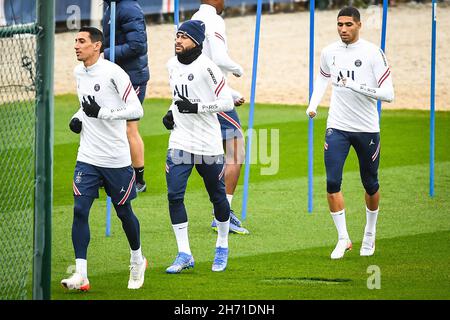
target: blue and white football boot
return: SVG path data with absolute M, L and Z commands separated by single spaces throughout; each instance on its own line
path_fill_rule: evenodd
M 183 252 L 179 252 L 173 264 L 166 269 L 166 273 L 172 274 L 176 274 L 181 272 L 181 271 L 185 269 L 189 269 L 194 267 L 194 260 L 193 256 Z
M 241 222 L 234 213 L 234 211 L 230 209 L 230 228 L 229 233 L 232 233 L 244 235 L 249 234 L 249 232 L 246 228 L 242 227 L 242 223 Z M 217 232 L 217 224 L 215 219 L 214 217 L 211 226 L 213 230 Z
M 225 270 L 227 266 L 228 254 L 228 248 L 216 247 L 215 257 L 213 263 L 212 267 L 212 271 L 217 272 L 221 272 Z

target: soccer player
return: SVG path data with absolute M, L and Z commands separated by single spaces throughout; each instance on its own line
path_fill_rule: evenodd
M 366 216 L 367 220 L 360 252 L 360 256 L 370 256 L 374 254 L 375 246 L 376 224 L 379 210 L 379 202 L 380 196 L 378 178 L 378 170 L 380 158 L 380 135 L 379 116 L 377 110 L 377 100 L 391 102 L 394 98 L 394 92 L 389 65 L 383 51 L 374 44 L 359 38 L 359 32 L 361 28 L 360 13 L 355 7 L 345 7 L 338 13 L 337 22 L 337 30 L 341 40 L 334 43 L 324 48 L 321 54 L 320 67 L 320 73 L 317 77 L 309 106 L 306 112 L 309 117 L 314 118 L 317 113 L 317 107 L 322 98 L 330 79 L 332 83 L 332 93 L 325 138 L 324 153 L 327 181 L 327 196 L 330 212 L 338 232 L 338 242 L 331 254 L 331 259 L 339 259 L 343 257 L 346 251 L 353 247 L 346 226 L 344 199 L 341 189 L 343 167 L 351 145 L 358 155 L 361 180 L 365 190 Z
M 117 5 L 116 12 L 115 58 L 114 62 L 120 66 L 129 76 L 132 84 L 142 105 L 144 100 L 147 86 L 150 76 L 148 64 L 147 47 L 148 49 L 145 18 L 142 9 L 137 0 L 116 0 Z M 139 133 L 139 118 L 127 120 L 127 136 L 129 140 L 132 164 L 136 174 L 136 186 L 137 192 L 145 192 L 147 187 L 144 178 L 144 143 Z M 110 48 L 110 0 L 105 0 L 108 6 L 104 13 L 103 19 L 104 45 L 104 55 L 105 59 L 109 60 L 111 55 Z
M 225 76 L 230 73 L 237 77 L 243 76 L 243 68 L 229 57 L 228 53 L 226 32 L 224 19 L 220 16 L 224 9 L 224 0 L 202 0 L 199 10 L 192 17 L 193 20 L 200 20 L 205 23 L 206 31 L 206 36 L 203 48 L 203 53 L 211 59 L 221 70 Z M 226 162 L 225 173 L 225 182 L 227 199 L 231 207 L 233 197 L 240 175 L 242 164 L 245 158 L 245 142 L 238 115 L 234 108 L 230 111 L 218 113 L 218 117 L 221 127 Z M 230 232 L 240 234 L 249 234 L 249 231 L 243 227 L 241 222 L 231 209 L 230 222 Z M 239 92 L 230 88 L 231 93 L 235 106 L 240 106 L 246 101 Z M 217 231 L 217 225 L 214 218 L 211 227 Z
M 81 135 L 73 181 L 74 203 L 74 213 L 72 229 L 72 240 L 75 252 L 76 270 L 72 276 L 60 282 L 65 288 L 86 291 L 90 288 L 87 272 L 87 250 L 90 239 L 90 233 L 88 220 L 90 209 L 95 198 L 97 198 L 100 181 L 104 182 L 105 191 L 110 196 L 131 248 L 129 289 L 139 289 L 143 284 L 147 261 L 141 251 L 139 222 L 132 209 L 131 200 L 136 197 L 135 180 L 135 172 L 131 166 L 130 150 L 126 132 L 126 120 L 143 117 L 143 110 L 129 77 L 119 66 L 100 57 L 103 36 L 101 31 L 92 27 L 82 27 L 75 38 L 75 49 L 77 60 L 83 62 L 74 69 L 77 87 L 80 109 L 72 118 L 69 126 L 72 131 Z
M 173 100 L 169 110 L 163 118 L 163 122 L 167 129 L 171 130 L 166 163 L 166 178 L 168 190 L 169 212 L 178 247 L 178 254 L 172 265 L 167 268 L 166 273 L 179 273 L 184 269 L 194 268 L 194 259 L 190 249 L 188 235 L 188 219 L 184 199 L 188 179 L 194 166 L 202 178 L 214 208 L 214 212 L 217 223 L 218 234 L 212 271 L 220 272 L 226 270 L 228 255 L 228 238 L 230 219 L 230 207 L 226 197 L 224 179 L 224 152 L 222 144 L 220 126 L 217 116 L 217 112 L 230 111 L 233 107 L 233 101 L 225 77 L 217 66 L 207 57 L 202 52 L 202 44 L 205 37 L 205 26 L 202 21 L 190 20 L 183 23 L 176 32 L 175 47 L 176 55 L 168 61 L 169 80 L 173 96 Z

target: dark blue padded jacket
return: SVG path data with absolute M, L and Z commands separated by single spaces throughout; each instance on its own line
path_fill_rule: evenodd
M 142 9 L 136 0 L 116 0 L 115 62 L 125 70 L 129 76 L 133 85 L 143 84 L 148 81 L 150 77 L 150 73 L 148 65 L 147 46 L 147 39 L 145 18 Z M 111 0 L 105 0 L 106 6 L 103 17 L 104 51 L 104 55 L 105 59 L 110 60 L 110 4 Z

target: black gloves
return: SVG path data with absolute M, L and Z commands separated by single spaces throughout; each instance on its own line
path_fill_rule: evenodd
M 81 132 L 82 126 L 82 121 L 81 121 L 77 118 L 72 118 L 69 124 L 70 129 L 75 133 L 79 134 Z
M 87 116 L 97 118 L 100 110 L 100 106 L 96 103 L 95 98 L 94 96 L 87 95 L 88 101 L 86 101 L 84 95 L 83 97 L 82 106 L 83 110 Z
M 172 130 L 174 127 L 174 121 L 173 114 L 171 110 L 169 110 L 163 118 L 162 121 L 164 125 L 168 130 Z
M 181 95 L 178 96 L 183 100 L 179 100 L 175 102 L 176 107 L 177 106 L 180 113 L 198 113 L 198 104 L 196 103 L 194 104 L 190 102 L 187 98 Z

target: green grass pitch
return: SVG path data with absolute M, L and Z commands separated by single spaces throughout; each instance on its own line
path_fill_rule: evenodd
M 113 211 L 111 237 L 105 237 L 105 193 L 95 202 L 90 215 L 91 238 L 88 254 L 88 269 L 91 289 L 88 293 L 66 292 L 58 284 L 74 263 L 71 233 L 73 196 L 71 184 L 79 137 L 68 130 L 69 120 L 78 107 L 75 95 L 63 95 L 55 98 L 54 199 L 52 241 L 52 299 L 244 299 L 450 299 L 450 148 L 450 112 L 436 112 L 436 172 L 435 198 L 429 198 L 429 114 L 425 111 L 383 111 L 381 123 L 381 160 L 379 174 L 381 189 L 380 213 L 377 231 L 377 250 L 373 257 L 360 257 L 359 253 L 365 222 L 364 190 L 360 182 L 355 152 L 351 151 L 344 169 L 343 188 L 346 204 L 348 229 L 355 248 L 340 261 L 332 261 L 329 256 L 338 238 L 327 207 L 323 158 L 323 148 L 327 109 L 320 109 L 314 128 L 314 209 L 312 215 L 307 212 L 307 120 L 304 107 L 257 104 L 255 112 L 255 129 L 279 130 L 279 167 L 275 175 L 261 175 L 261 169 L 271 167 L 268 163 L 252 164 L 249 191 L 248 216 L 244 224 L 252 233 L 247 236 L 230 235 L 230 258 L 227 270 L 219 275 L 210 271 L 217 234 L 211 230 L 211 206 L 202 182 L 195 170 L 190 178 L 185 202 L 188 210 L 191 248 L 196 262 L 195 268 L 178 275 L 169 275 L 164 272 L 176 255 L 176 243 L 169 219 L 164 168 L 169 134 L 160 121 L 169 106 L 169 100 L 147 99 L 144 106 L 145 116 L 140 123 L 140 131 L 145 143 L 146 179 L 149 189 L 133 201 L 133 208 L 140 221 L 143 252 L 149 261 L 144 287 L 136 291 L 127 290 L 129 249 L 118 219 Z M 241 215 L 243 171 L 232 207 Z M 368 283 L 372 280 L 371 266 L 379 267 L 379 289 L 368 289 Z M 238 109 L 243 125 L 248 122 L 248 104 Z

